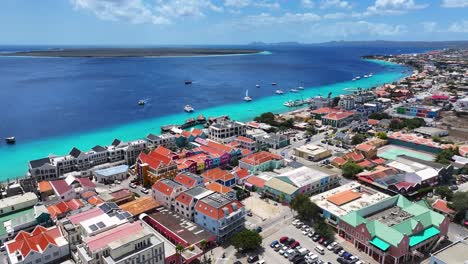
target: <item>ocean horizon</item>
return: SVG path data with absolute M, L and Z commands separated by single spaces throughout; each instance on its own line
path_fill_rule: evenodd
M 306 51 L 272 50 L 262 54 L 194 57 L 117 59 L 35 58 L 0 58 L 0 66 L 15 65 L 7 70 L 0 70 L 0 77 L 9 75 L 9 79 L 0 81 L 7 89 L 0 92 L 1 98 L 9 93 L 16 99 L 26 95 L 22 89 L 9 89 L 5 84 L 27 84 L 29 92 L 34 91 L 33 95 L 20 99 L 21 106 L 31 106 L 21 110 L 10 97 L 0 108 L 6 115 L 7 122 L 0 123 L 0 136 L 16 136 L 18 141 L 15 145 L 0 144 L 0 182 L 26 175 L 28 161 L 52 155 L 66 155 L 74 146 L 85 151 L 97 145 L 109 145 L 116 138 L 127 141 L 146 137 L 149 133 L 160 134 L 160 127 L 169 124 L 181 124 L 186 120 L 201 114 L 208 118 L 228 114 L 233 120 L 248 121 L 264 112 L 282 113 L 293 110 L 282 105 L 285 101 L 321 95 L 325 96 L 332 91 L 332 97 L 352 92 L 349 88 L 369 88 L 396 81 L 406 76 L 406 66 L 379 61 L 363 60 L 362 55 L 384 53 L 377 51 L 360 50 L 342 62 L 339 58 L 327 57 L 318 65 Z M 67 79 L 54 77 L 68 71 L 70 65 L 79 72 L 72 79 L 82 78 L 90 89 L 77 88 L 75 83 Z M 137 88 L 126 87 L 130 84 L 146 83 L 140 76 L 145 76 L 151 81 L 158 80 L 159 87 L 149 92 L 151 82 Z M 286 92 L 300 85 L 306 88 L 299 93 L 290 93 L 280 96 L 273 93 L 280 88 Z M 197 110 L 193 113 L 185 113 L 182 109 L 185 104 L 191 104 Z M 31 67 L 39 70 L 27 76 L 18 76 L 18 72 L 28 71 Z M 373 77 L 352 81 L 353 77 L 373 72 Z M 142 65 L 156 67 L 155 76 L 149 74 Z M 248 103 L 241 101 L 247 89 L 253 101 Z M 187 86 L 180 84 L 185 79 L 192 79 L 195 84 Z M 136 106 L 138 99 L 149 100 L 144 107 Z M 171 72 L 170 66 L 190 69 L 177 70 L 178 75 Z M 106 78 L 93 71 L 97 69 L 106 72 Z M 407 52 L 424 51 L 417 47 Z M 270 82 L 278 82 L 278 86 L 272 86 Z M 327 64 L 327 59 L 338 61 Z M 192 74 L 185 74 L 190 70 L 197 72 Z M 106 96 L 96 95 L 102 91 Z M 306 54 L 304 58 L 297 58 L 302 54 Z M 69 101 L 70 92 L 74 100 Z M 402 50 L 386 51 L 397 53 Z M 24 118 L 32 114 L 30 120 Z M 258 82 L 262 87 L 256 88 Z M 314 49 L 313 55 L 318 56 Z

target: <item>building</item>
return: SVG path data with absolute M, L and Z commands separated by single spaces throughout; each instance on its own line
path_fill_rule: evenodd
M 153 211 L 157 208 L 161 207 L 161 205 L 155 201 L 152 197 L 147 196 L 119 205 L 120 209 L 129 213 L 134 216 L 138 216 L 143 213 L 149 213 Z
M 338 234 L 363 252 L 371 256 L 380 263 L 392 263 L 396 264 L 401 263 L 416 262 L 416 258 L 423 256 L 437 245 L 440 240 L 443 240 L 448 231 L 448 226 L 450 222 L 448 218 L 431 210 L 423 203 L 413 203 L 401 195 L 397 195 L 382 200 L 372 205 L 351 212 L 341 217 L 338 224 Z
M 72 199 L 68 201 L 62 201 L 56 204 L 50 205 L 47 208 L 48 213 L 49 211 L 51 219 L 61 218 L 65 217 L 67 213 L 78 209 L 84 207 L 84 203 L 77 199 Z
M 322 147 L 315 145 L 311 144 L 307 144 L 299 147 L 294 148 L 294 155 L 303 158 L 307 160 L 315 161 L 319 161 L 326 158 L 331 156 L 332 155 L 331 151 Z
M 215 168 L 204 172 L 202 175 L 205 179 L 205 181 L 210 182 L 216 182 L 224 186 L 229 187 L 235 184 L 236 180 L 235 176 L 231 173 L 227 171 L 223 170 L 219 168 Z
M 171 149 L 175 147 L 176 147 L 176 135 L 168 133 L 164 133 L 166 134 L 157 135 L 149 134 L 146 138 L 150 147 L 153 148 L 160 146 Z
M 264 147 L 276 149 L 282 148 L 289 145 L 290 144 L 289 137 L 285 135 L 276 133 L 269 133 L 267 134 L 255 137 L 255 141 L 257 142 L 258 147 Z
M 440 115 L 441 108 L 437 107 L 432 107 L 423 105 L 419 105 L 407 104 L 409 105 L 404 105 L 400 106 L 395 109 L 395 113 L 402 115 L 415 117 L 426 118 L 438 118 Z
M 202 186 L 196 186 L 180 193 L 176 198 L 174 209 L 175 212 L 185 218 L 189 219 L 190 221 L 194 221 L 195 208 L 195 204 L 201 199 L 215 192 Z
M 330 170 L 319 167 L 314 167 L 312 168 L 303 166 L 280 174 L 280 176 L 272 178 L 265 183 L 264 193 L 272 198 L 290 203 L 293 198 L 300 194 L 309 195 L 322 192 L 334 187 L 339 184 L 339 179 L 338 174 Z
M 309 199 L 320 208 L 320 216 L 324 218 L 326 222 L 331 225 L 336 226 L 340 218 L 341 217 L 351 212 L 376 203 L 390 196 L 365 186 L 357 182 L 351 182 L 335 188 L 334 188 L 322 193 L 316 194 Z
M 212 183 L 207 183 L 205 187 L 210 190 L 221 194 L 226 195 L 233 199 L 237 199 L 237 195 L 235 191 L 231 188 L 221 184 L 217 182 L 210 182 Z
M 414 129 L 414 133 L 415 132 L 424 136 L 435 137 L 441 137 L 449 135 L 447 130 L 434 127 L 421 127 Z
M 0 216 L 1 216 L 28 208 L 32 208 L 38 201 L 38 200 L 37 196 L 33 193 L 32 192 L 28 192 L 21 195 L 18 195 L 9 197 L 2 199 L 0 199 Z
M 354 113 L 349 111 L 346 111 L 342 112 L 330 113 L 322 117 L 322 124 L 325 125 L 329 125 L 337 128 L 345 126 L 349 124 L 353 121 Z
M 84 244 L 77 247 L 78 255 L 82 264 L 98 264 L 102 263 L 107 264 L 143 263 L 160 264 L 166 263 L 164 242 L 157 238 L 155 234 L 140 221 L 131 223 L 127 223 L 92 237 L 88 237 L 83 240 Z
M 30 233 L 22 231 L 12 240 L 5 242 L 5 246 L 9 264 L 51 263 L 59 263 L 69 258 L 70 253 L 68 243 L 62 234 L 61 230 L 55 226 L 48 228 L 41 226 L 35 226 L 37 227 Z
M 369 143 L 365 142 L 365 143 L 358 144 L 356 147 L 356 151 L 357 151 L 362 154 L 368 159 L 372 159 L 376 157 L 377 155 L 377 147 Z
M 100 194 L 106 202 L 111 202 L 115 203 L 119 205 L 133 201 L 135 198 L 133 192 L 128 189 L 121 189 L 109 193 L 105 192 Z
M 36 206 L 14 211 L 4 215 L 0 216 L 0 242 L 3 242 L 14 237 L 18 232 L 31 230 L 38 225 L 49 226 L 53 223 L 51 219 L 50 215 L 44 205 L 36 205 Z
M 185 186 L 178 183 L 174 181 L 168 179 L 164 179 L 156 182 L 152 187 L 152 195 L 155 201 L 163 206 L 171 210 L 174 210 L 175 200 L 179 194 L 187 189 Z
M 28 171 L 31 177 L 35 178 L 38 181 L 55 179 L 59 177 L 58 176 L 57 167 L 53 165 L 49 157 L 45 158 L 30 161 L 28 164 Z
M 195 223 L 207 230 L 215 234 L 219 242 L 227 240 L 233 234 L 243 229 L 244 228 L 245 214 L 245 208 L 240 202 L 220 193 L 213 193 L 197 201 L 195 208 Z
M 86 219 L 78 223 L 79 227 L 80 228 L 76 228 L 80 231 L 79 235 L 83 238 L 94 236 L 121 225 L 126 223 L 134 217 L 127 212 L 123 211 L 114 203 L 104 203 L 97 206 L 103 213 L 94 216 Z
M 265 151 L 261 151 L 250 155 L 239 160 L 239 167 L 242 169 L 248 169 L 249 173 L 253 173 L 263 171 L 277 169 L 284 166 L 284 161 L 282 157 L 278 155 Z
M 79 178 L 69 175 L 65 179 L 53 180 L 49 182 L 53 190 L 56 197 L 60 200 L 67 201 L 79 197 L 81 193 L 89 191 L 95 191 L 95 185 L 92 181 L 87 178 Z
M 237 121 L 225 120 L 221 120 L 209 126 L 208 131 L 208 135 L 210 139 L 223 143 L 228 143 L 234 140 L 238 136 L 245 136 L 246 134 L 247 126 L 243 123 Z
M 456 214 L 456 211 L 448 207 L 448 204 L 446 200 L 440 199 L 436 199 L 431 205 L 431 206 L 434 210 L 435 211 L 451 218 Z
M 331 103 L 331 99 L 327 97 L 317 96 L 315 96 L 310 99 L 310 107 L 313 109 L 317 109 L 325 107 L 329 107 Z
M 192 188 L 198 186 L 203 186 L 204 184 L 204 179 L 203 177 L 193 173 L 189 172 L 182 172 L 178 174 L 173 180 L 178 183 L 185 186 L 187 188 Z
M 169 150 L 163 147 L 159 146 L 155 150 L 150 152 L 149 154 L 143 153 L 140 154 L 136 162 L 135 171 L 138 177 L 143 183 L 144 186 L 153 185 L 157 181 L 164 178 L 168 178 L 170 179 L 176 176 L 178 172 L 177 165 L 168 155 Z
M 343 95 L 339 97 L 341 98 L 340 99 L 338 103 L 338 107 L 343 110 L 353 110 L 355 107 L 355 100 L 353 96 L 351 95 Z
M 253 151 L 255 151 L 257 146 L 256 141 L 252 139 L 244 136 L 238 136 L 234 141 L 238 143 L 241 148 Z
M 129 166 L 127 165 L 121 165 L 117 166 L 104 169 L 102 169 L 94 171 L 94 174 L 97 182 L 104 183 L 112 183 L 116 181 L 117 180 L 121 181 L 127 178 L 128 170 Z
M 436 154 L 440 152 L 444 149 L 450 148 L 455 146 L 451 144 L 442 144 L 435 142 L 431 139 L 422 137 L 415 134 L 409 133 L 395 132 L 388 135 L 388 142 L 391 144 L 405 147 L 416 150 L 423 151 L 431 153 Z
M 468 263 L 467 250 L 468 252 L 468 237 L 466 237 L 449 245 L 431 254 L 429 261 L 429 264 L 443 264 L 460 263 L 464 263 L 464 264 Z

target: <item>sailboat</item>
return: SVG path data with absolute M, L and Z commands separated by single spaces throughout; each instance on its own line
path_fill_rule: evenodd
M 248 94 L 248 90 L 246 90 L 246 94 L 243 100 L 247 102 L 253 101 L 252 100 L 252 99 Z

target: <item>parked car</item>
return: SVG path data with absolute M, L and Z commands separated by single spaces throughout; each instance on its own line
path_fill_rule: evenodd
M 303 235 L 307 235 L 308 233 L 309 232 L 305 230 L 303 231 L 302 232 Z
M 247 214 L 247 216 L 253 216 L 253 213 L 250 211 L 248 211 Z
M 275 240 L 271 242 L 270 247 L 273 248 L 279 243 L 277 240 Z
M 311 239 L 315 242 L 316 242 L 320 239 L 322 238 L 318 235 L 316 235 Z
M 137 186 L 133 183 L 131 183 L 130 182 L 129 187 L 135 189 L 136 187 Z
M 274 246 L 274 251 L 279 251 L 283 246 L 283 245 L 279 243 Z
M 331 242 L 330 240 L 326 240 L 323 242 L 323 246 L 325 246 L 325 247 L 329 245 Z
M 289 246 L 290 245 L 295 242 L 295 239 L 294 238 L 290 238 L 284 243 Z
M 284 236 L 280 238 L 279 241 L 281 243 L 283 243 L 287 241 L 288 239 L 288 237 L 286 236 Z
M 341 256 L 345 253 L 347 252 L 343 250 L 340 250 L 338 253 L 339 256 Z
M 323 243 L 325 240 L 325 238 L 321 237 L 318 241 L 319 244 L 323 244 Z
M 291 243 L 290 247 L 293 249 L 300 245 L 301 244 L 297 241 L 293 241 L 295 242 Z
M 254 263 L 254 262 L 259 260 L 259 256 L 257 255 L 253 256 L 249 256 L 247 260 L 248 263 Z
M 144 188 L 140 191 L 145 194 L 149 194 L 149 190 L 145 188 Z
M 337 242 L 333 242 L 331 243 L 327 246 L 327 249 L 331 251 L 332 250 L 339 244 Z
M 332 251 L 336 254 L 338 254 L 342 249 L 343 251 L 343 247 L 342 246 L 338 246 Z

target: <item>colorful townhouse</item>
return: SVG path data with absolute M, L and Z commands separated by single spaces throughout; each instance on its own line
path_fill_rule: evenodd
M 175 142 L 178 147 L 182 147 L 186 146 L 190 143 L 195 141 L 198 138 L 206 139 L 207 138 L 206 134 L 202 130 L 195 128 L 194 128 L 189 131 L 183 130 L 182 129 L 181 133 L 176 134 L 175 138 Z
M 203 186 L 204 184 L 204 178 L 196 174 L 189 172 L 180 172 L 176 177 L 175 176 L 173 180 L 178 183 L 185 186 L 188 189 L 198 186 Z
M 178 183 L 172 180 L 168 179 L 163 179 L 156 182 L 152 187 L 152 196 L 158 203 L 171 210 L 174 210 L 175 204 L 175 199 L 179 194 L 187 189 L 185 186 Z
M 195 206 L 195 213 L 194 217 L 195 223 L 207 230 L 215 234 L 219 243 L 226 240 L 233 234 L 243 229 L 245 220 L 245 208 L 241 203 L 225 195 L 218 193 L 214 193 L 199 200 Z
M 234 142 L 237 142 L 241 148 L 253 151 L 255 151 L 257 146 L 255 140 L 248 138 L 244 136 L 239 136 L 234 139 Z
M 270 170 L 277 169 L 284 166 L 284 160 L 281 156 L 265 151 L 261 151 L 250 155 L 239 160 L 239 168 L 248 170 L 250 174 L 262 171 L 266 171 Z
M 174 208 L 176 213 L 182 216 L 187 219 L 194 221 L 195 209 L 195 204 L 201 199 L 215 192 L 206 188 L 202 186 L 197 186 L 190 189 L 184 191 L 177 195 Z
M 440 116 L 440 111 L 442 110 L 438 107 L 431 107 L 420 105 L 403 105 L 405 106 L 400 106 L 396 108 L 395 112 L 398 114 L 405 115 L 410 117 L 431 118 L 436 118 Z
M 205 172 L 201 175 L 204 177 L 206 182 L 216 182 L 224 186 L 229 187 L 235 184 L 236 180 L 235 176 L 231 173 L 227 171 L 223 170 L 219 168 L 214 168 Z
M 387 264 L 412 263 L 420 262 L 426 253 L 431 252 L 447 234 L 450 221 L 448 217 L 431 210 L 425 203 L 421 202 L 413 203 L 401 195 L 397 195 L 382 200 L 369 206 L 351 212 L 341 217 L 337 227 L 339 235 L 349 242 L 353 244 L 356 248 L 374 258 L 378 263 Z
M 138 157 L 135 168 L 136 176 L 142 181 L 144 186 L 148 186 L 152 185 L 159 180 L 165 178 L 171 179 L 177 175 L 178 171 L 176 162 L 169 156 L 171 152 L 166 148 L 160 146 L 153 151 L 152 151 L 147 154 L 142 152 Z

